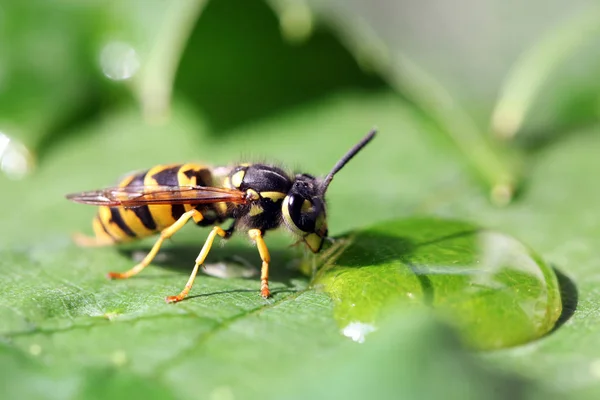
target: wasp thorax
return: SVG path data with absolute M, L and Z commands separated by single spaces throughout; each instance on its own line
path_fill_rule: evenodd
M 241 164 L 233 169 L 225 180 L 225 186 L 245 192 L 246 204 L 235 207 L 232 213 L 232 217 L 237 220 L 236 225 L 247 229 L 259 229 L 264 231 L 277 228 L 280 224 L 281 204 L 292 185 L 292 181 L 284 171 L 274 166 L 261 164 Z
M 327 229 L 324 197 L 319 184 L 315 178 L 309 175 L 304 174 L 302 175 L 297 175 L 291 190 L 285 198 L 282 204 L 282 213 L 284 221 L 291 231 L 300 236 L 309 248 L 316 253 L 322 248 L 323 239 L 327 234 Z

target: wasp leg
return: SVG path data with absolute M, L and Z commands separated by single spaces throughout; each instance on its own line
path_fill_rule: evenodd
M 270 297 L 270 291 L 268 285 L 270 255 L 262 234 L 261 230 L 257 229 L 250 229 L 248 232 L 249 237 L 256 242 L 259 253 L 262 260 L 261 275 L 261 296 L 266 299 L 266 298 Z
M 150 264 L 158 252 L 164 240 L 169 238 L 185 225 L 190 218 L 196 217 L 196 220 L 202 220 L 202 215 L 198 210 L 194 209 L 181 215 L 181 216 L 177 221 L 167 228 L 162 231 L 161 232 L 160 236 L 153 246 L 151 250 L 142 261 L 129 270 L 123 273 L 109 272 L 108 277 L 112 279 L 125 279 L 135 275 L 142 271 L 147 266 Z
M 171 303 L 178 302 L 184 299 L 188 294 L 192 287 L 199 268 L 204 262 L 208 254 L 217 235 L 218 235 L 224 238 L 229 236 L 228 232 L 217 226 L 215 226 L 210 233 L 207 238 L 198 256 L 195 261 L 195 265 L 191 274 L 186 284 L 184 289 L 178 295 L 174 296 L 167 296 L 165 300 L 167 303 Z

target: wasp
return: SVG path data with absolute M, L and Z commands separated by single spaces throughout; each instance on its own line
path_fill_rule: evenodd
M 126 272 L 109 272 L 108 277 L 112 279 L 127 279 L 139 273 L 152 262 L 164 241 L 171 237 L 191 219 L 199 226 L 213 226 L 196 260 L 191 274 L 184 288 L 178 295 L 165 297 L 167 303 L 179 302 L 187 296 L 191 289 L 200 266 L 204 263 L 216 237 L 227 239 L 236 231 L 245 232 L 256 245 L 262 262 L 260 293 L 263 298 L 270 298 L 269 281 L 270 256 L 264 237 L 266 232 L 284 226 L 314 253 L 319 253 L 328 234 L 326 215 L 325 193 L 334 176 L 364 147 L 374 138 L 377 130 L 372 130 L 340 159 L 325 178 L 320 178 L 304 173 L 293 175 L 274 165 L 243 163 L 228 167 L 211 167 L 194 163 L 171 165 L 159 165 L 142 172 L 130 174 L 123 178 L 118 186 L 67 195 L 67 199 L 80 203 L 99 206 L 98 212 L 92 223 L 94 236 L 75 235 L 75 241 L 82 246 L 99 246 L 125 243 L 160 233 L 158 239 L 143 260 Z M 226 230 L 221 227 L 228 219 L 233 221 Z

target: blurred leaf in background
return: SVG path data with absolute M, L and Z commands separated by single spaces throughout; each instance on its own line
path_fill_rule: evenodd
M 201 22 L 190 38 L 178 75 L 175 89 L 201 109 L 214 130 L 219 133 L 246 122 L 278 113 L 286 109 L 347 89 L 362 90 L 383 88 L 383 82 L 376 75 L 367 75 L 359 69 L 358 64 L 327 28 L 318 29 L 301 44 L 290 44 L 280 34 L 277 16 L 262 3 L 234 0 L 223 0 L 209 5 L 202 16 Z
M 597 185 L 598 157 L 598 8 L 593 1 L 508 3 L 496 0 L 452 2 L 296 0 L 75 1 L 71 0 L 14 2 L 0 1 L 0 246 L 0 370 L 0 387 L 9 397 L 42 398 L 268 398 L 375 394 L 420 398 L 443 393 L 456 398 L 598 398 L 600 374 L 598 263 L 595 249 L 600 248 L 600 190 Z M 303 257 L 283 234 L 268 234 L 273 256 L 273 299 L 265 302 L 258 296 L 256 278 L 200 276 L 188 301 L 168 306 L 161 299 L 180 290 L 207 231 L 190 228 L 177 235 L 150 269 L 131 281 L 107 282 L 103 277 L 108 270 L 126 270 L 152 240 L 119 249 L 79 249 L 69 241 L 72 231 L 87 230 L 94 210 L 67 203 L 63 194 L 110 185 L 123 173 L 165 162 L 205 161 L 219 165 L 243 160 L 273 160 L 300 171 L 324 175 L 344 151 L 375 124 L 381 131 L 376 140 L 338 175 L 328 192 L 330 233 L 334 236 L 354 235 L 379 222 L 379 230 L 404 224 L 416 213 L 467 221 L 511 234 L 531 246 L 558 274 L 563 311 L 555 331 L 527 344 L 491 352 L 473 352 L 424 310 L 407 313 L 401 305 L 384 313 L 387 318 L 360 344 L 351 341 L 340 328 L 333 299 L 294 268 Z M 211 262 L 234 266 L 258 265 L 257 253 L 241 238 L 210 254 Z M 464 246 L 460 241 L 446 247 L 434 245 L 424 267 L 450 266 Z M 366 252 L 353 261 L 359 275 L 375 270 Z M 403 248 L 374 243 L 373 254 L 403 254 Z M 437 236 L 444 231 L 430 222 L 423 228 Z M 232 254 L 246 261 L 231 264 Z

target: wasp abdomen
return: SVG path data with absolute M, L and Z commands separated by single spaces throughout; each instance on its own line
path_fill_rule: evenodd
M 117 242 L 126 242 L 153 235 L 172 225 L 186 212 L 196 208 L 202 215 L 194 218 L 195 223 L 202 226 L 211 225 L 226 218 L 227 210 L 227 204 L 223 203 L 192 205 L 187 204 L 157 205 L 146 205 L 130 208 L 101 206 L 97 215 L 93 222 L 94 232 L 97 238 Z M 198 164 L 179 164 L 175 165 L 159 165 L 145 171 L 126 176 L 119 183 L 119 187 L 140 186 L 216 186 L 209 167 Z

